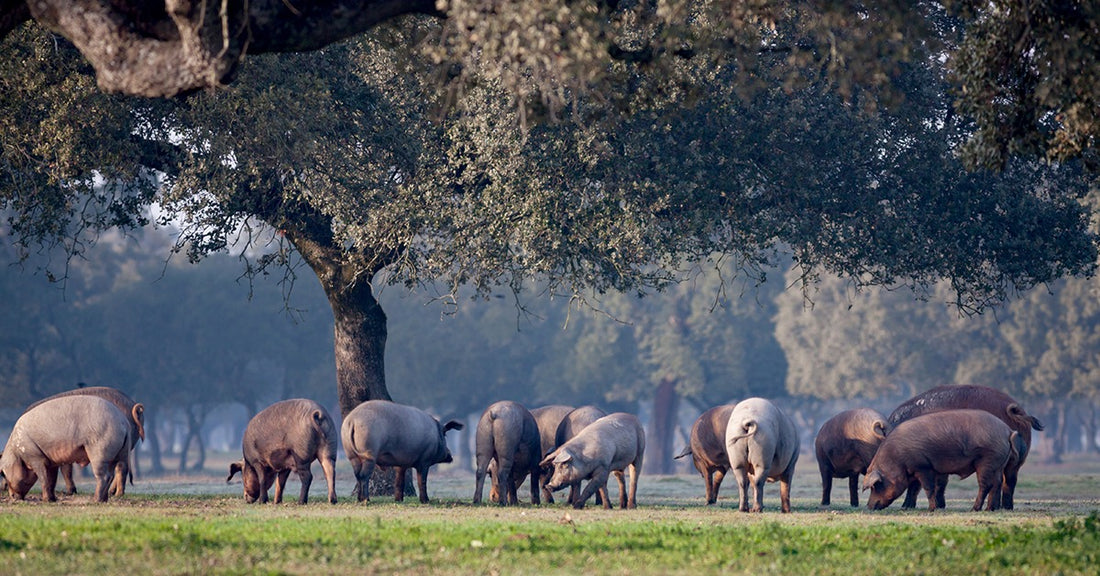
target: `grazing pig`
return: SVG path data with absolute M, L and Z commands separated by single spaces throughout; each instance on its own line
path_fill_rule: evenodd
M 454 461 L 446 442 L 445 433 L 452 429 L 463 430 L 464 424 L 453 420 L 443 424 L 423 410 L 383 400 L 371 400 L 362 403 L 350 412 L 344 420 L 341 431 L 341 438 L 347 456 L 352 465 L 356 480 L 356 485 L 353 493 L 360 502 L 369 500 L 369 481 L 376 466 L 393 466 L 396 472 L 394 497 L 397 502 L 403 501 L 406 469 L 413 468 L 417 475 L 420 502 L 427 503 L 426 480 L 430 465 Z
M 31 404 L 27 410 L 35 407 L 46 401 L 57 398 L 77 395 L 86 396 L 95 396 L 111 402 L 130 419 L 131 441 L 131 451 L 135 450 L 139 439 L 144 440 L 144 408 L 142 404 L 136 403 L 126 394 L 114 388 L 101 386 L 94 386 L 75 389 L 56 394 Z M 122 474 L 118 468 L 109 494 L 119 496 L 124 495 L 127 479 L 133 484 L 128 461 L 128 473 Z M 59 469 L 66 486 L 66 494 L 72 495 L 76 493 L 76 487 L 73 477 L 73 464 L 63 464 Z
M 301 484 L 299 503 L 306 504 L 312 480 L 311 464 L 315 459 L 320 461 L 327 483 L 329 502 L 335 504 L 337 500 L 335 486 L 335 464 L 337 453 L 337 441 L 334 421 L 322 405 L 307 399 L 289 399 L 272 404 L 254 416 L 247 425 L 242 442 L 243 460 L 231 464 L 227 484 L 238 471 L 242 477 L 245 498 L 248 503 L 268 501 L 268 491 L 274 480 L 276 489 L 274 503 L 281 503 L 285 485 L 291 471 L 296 471 Z
M 572 504 L 574 508 L 581 509 L 589 497 L 598 490 L 602 495 L 604 508 L 611 508 L 606 488 L 608 477 L 613 473 L 620 477 L 620 486 L 625 486 L 621 479 L 625 469 L 630 467 L 631 479 L 629 494 L 624 490 L 620 490 L 620 504 L 622 508 L 635 508 L 638 479 L 642 468 L 645 445 L 645 432 L 636 416 L 624 413 L 614 413 L 598 420 L 585 428 L 576 436 L 555 450 L 542 461 L 542 466 L 553 466 L 553 475 L 547 486 L 555 491 L 586 479 L 590 480 Z
M 131 436 L 129 418 L 110 402 L 95 396 L 73 395 L 44 402 L 28 410 L 17 420 L 0 459 L 0 471 L 10 495 L 16 499 L 23 499 L 38 478 L 42 478 L 43 500 L 52 502 L 57 500 L 55 490 L 59 465 L 67 464 L 89 465 L 96 479 L 95 500 L 105 503 L 117 467 L 124 476 L 127 472 Z
M 500 505 L 518 503 L 517 489 L 527 475 L 532 475 L 530 484 L 532 504 L 539 504 L 541 445 L 541 439 L 536 421 L 531 413 L 519 403 L 508 401 L 500 401 L 489 406 L 481 416 L 476 431 L 476 485 L 473 500 L 474 505 L 481 502 L 484 481 L 491 461 L 496 464 L 492 476 L 496 488 L 497 501 Z
M 848 478 L 851 506 L 859 507 L 859 475 L 865 473 L 879 445 L 885 438 L 891 427 L 886 418 L 874 410 L 862 408 L 841 412 L 824 423 L 815 440 L 815 451 L 822 480 L 823 489 L 821 505 L 829 507 L 833 478 Z
M 554 450 L 574 437 L 587 426 L 608 414 L 601 409 L 591 405 L 586 405 L 575 409 L 568 413 L 559 424 L 555 433 Z M 571 504 L 575 502 L 580 490 L 580 481 L 571 484 L 567 502 Z M 616 475 L 621 491 L 625 491 L 625 483 L 622 475 Z M 602 495 L 598 491 L 594 499 L 597 505 L 603 505 Z M 548 478 L 553 470 L 546 470 Z
M 555 436 L 560 423 L 567 414 L 573 410 L 573 406 L 561 405 L 550 405 L 536 408 L 530 411 L 538 426 L 540 434 L 540 459 L 556 448 Z M 553 504 L 554 500 L 551 492 L 546 485 L 550 478 L 549 469 L 540 474 L 540 483 L 542 498 L 545 502 Z M 496 502 L 499 496 L 494 494 L 495 488 L 490 492 L 492 501 Z
M 790 486 L 798 456 L 800 443 L 798 433 L 792 421 L 775 405 L 763 398 L 751 398 L 738 403 L 731 412 L 727 427 L 725 441 L 730 465 L 739 488 L 739 510 L 750 511 L 748 500 L 748 490 L 750 483 L 754 486 L 752 512 L 762 512 L 763 486 L 767 480 L 780 480 L 781 512 L 790 512 Z
M 1019 472 L 1030 450 L 1032 429 L 1042 431 L 1044 426 L 1038 419 L 1030 415 L 1010 396 L 996 389 L 984 386 L 959 385 L 936 387 L 911 398 L 896 408 L 888 418 L 891 425 L 896 426 L 900 423 L 923 414 L 954 409 L 979 409 L 993 414 L 1018 433 L 1025 448 L 1005 469 L 1001 500 L 1003 509 L 1010 510 L 1014 508 L 1014 494 Z M 918 485 L 914 482 L 909 489 L 902 507 L 909 508 L 915 507 Z M 938 503 L 942 507 L 944 498 L 940 494 Z
M 727 404 L 708 409 L 697 418 L 692 427 L 689 444 L 675 459 L 691 455 L 694 465 L 704 479 L 706 491 L 706 503 L 710 505 L 716 502 L 721 483 L 730 467 L 728 454 L 725 446 L 726 430 L 735 404 Z
M 975 472 L 980 490 L 972 510 L 981 510 L 983 501 L 988 499 L 987 510 L 997 510 L 1000 506 L 1004 469 L 1011 459 L 1017 458 L 1018 433 L 987 411 L 966 409 L 934 412 L 899 423 L 880 445 L 866 473 L 862 487 L 871 490 L 867 508 L 877 511 L 888 506 L 907 489 L 914 479 L 927 493 L 930 511 L 944 505 L 940 500 L 949 474 L 956 474 L 964 478 Z

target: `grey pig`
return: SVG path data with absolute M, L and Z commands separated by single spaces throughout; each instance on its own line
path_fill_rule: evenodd
M 342 424 L 341 438 L 348 459 L 351 463 L 356 479 L 354 494 L 358 501 L 369 501 L 369 481 L 376 466 L 393 466 L 396 472 L 394 497 L 397 502 L 403 501 L 406 469 L 413 468 L 417 474 L 420 502 L 427 503 L 426 482 L 429 469 L 433 464 L 453 462 L 453 458 L 445 440 L 445 433 L 452 429 L 462 430 L 463 423 L 452 420 L 444 424 L 424 411 L 414 407 L 383 400 L 371 400 L 362 403 L 349 413 Z
M 248 503 L 268 501 L 268 489 L 275 483 L 275 504 L 281 503 L 286 482 L 292 470 L 296 472 L 301 484 L 299 503 L 306 504 L 313 477 L 311 467 L 313 460 L 319 460 L 327 482 L 329 502 L 335 504 L 337 500 L 335 486 L 335 464 L 337 452 L 337 441 L 334 421 L 325 408 L 316 402 L 306 399 L 288 399 L 273 404 L 256 414 L 249 422 L 245 430 L 242 443 L 243 460 L 231 463 L 226 482 L 230 481 L 237 472 L 241 473 L 245 498 Z
M 566 415 L 573 410 L 572 406 L 554 404 L 531 409 L 530 412 L 535 419 L 539 429 L 541 442 L 539 460 L 556 448 L 555 437 L 559 424 Z M 546 485 L 550 478 L 550 471 L 543 471 L 540 477 L 542 500 L 548 503 L 555 503 L 552 494 Z M 491 489 L 490 494 L 491 500 L 495 502 L 497 497 Z
M 556 429 L 554 449 L 562 445 L 574 437 L 582 430 L 590 424 L 607 415 L 605 411 L 595 406 L 587 405 L 576 408 L 568 413 L 561 421 Z M 578 481 L 570 485 L 567 503 L 573 504 L 579 495 L 581 482 Z M 625 491 L 625 484 L 621 474 L 616 475 L 621 491 Z M 595 495 L 595 502 L 598 506 L 603 504 L 602 496 L 598 491 Z M 547 469 L 547 479 L 552 473 L 552 469 Z
M 517 489 L 527 475 L 532 476 L 530 485 L 532 504 L 539 504 L 541 445 L 541 439 L 537 423 L 533 415 L 521 404 L 511 401 L 501 401 L 493 404 L 484 411 L 477 426 L 475 439 L 476 451 L 476 484 L 473 500 L 474 505 L 481 502 L 485 478 L 491 462 L 496 464 L 492 476 L 497 497 L 496 501 L 501 505 L 518 503 Z

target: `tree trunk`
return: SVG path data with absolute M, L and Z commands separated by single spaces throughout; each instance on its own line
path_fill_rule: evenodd
M 302 227 L 285 230 L 286 235 L 316 275 L 328 299 L 334 318 L 334 347 L 339 403 L 342 417 L 346 417 L 357 406 L 364 401 L 376 399 L 392 400 L 385 382 L 384 356 L 387 333 L 387 317 L 373 294 L 371 283 L 376 273 L 386 265 L 385 259 L 347 251 L 335 244 L 331 235 L 330 220 L 313 212 Z
M 200 470 L 204 462 L 204 448 L 201 436 L 201 431 L 202 419 L 194 413 L 194 407 L 188 407 L 183 410 L 187 417 L 187 433 L 181 449 L 178 471 L 181 475 L 189 470 L 187 465 L 189 448 L 194 440 L 197 451 L 196 462 L 191 468 L 193 470 Z
M 651 437 L 647 438 L 645 464 L 647 474 L 669 474 L 672 470 L 673 459 L 672 446 L 677 422 L 676 418 L 678 406 L 678 395 L 675 388 L 676 380 L 669 378 L 664 378 L 655 392 L 650 430 Z
M 1097 426 L 1098 422 L 1097 413 L 1098 412 L 1096 403 L 1090 401 L 1085 424 L 1087 438 L 1086 447 L 1086 452 L 1091 453 L 1100 453 L 1100 441 L 1097 437 Z
M 343 419 L 362 402 L 369 400 L 392 400 L 385 383 L 384 358 L 387 335 L 387 317 L 374 296 L 371 280 L 386 264 L 385 258 L 345 250 L 333 242 L 329 221 L 315 214 L 316 219 L 301 227 L 286 230 L 285 234 L 317 276 L 332 309 L 334 320 L 334 350 L 339 408 Z M 368 490 L 371 496 L 393 494 L 394 469 L 379 470 L 373 474 Z M 411 494 L 414 474 L 407 474 L 405 492 Z
M 1055 424 L 1052 433 L 1052 450 L 1049 459 L 1049 463 L 1061 463 L 1065 452 L 1067 431 L 1067 407 L 1065 401 L 1055 401 Z
M 380 399 L 392 400 L 385 385 L 384 356 L 387 333 L 387 317 L 374 296 L 369 282 L 365 279 L 327 293 L 334 317 L 334 346 L 339 403 L 342 415 L 346 417 L 353 409 L 364 401 Z

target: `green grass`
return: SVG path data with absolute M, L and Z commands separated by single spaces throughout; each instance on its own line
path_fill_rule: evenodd
M 955 480 L 948 490 L 948 509 L 932 513 L 891 508 L 876 514 L 848 507 L 840 486 L 834 490 L 833 507 L 819 508 L 820 486 L 813 468 L 807 465 L 796 480 L 793 514 L 779 514 L 776 485 L 766 488 L 765 513 L 752 515 L 735 511 L 736 495 L 727 487 L 718 506 L 703 507 L 701 479 L 688 475 L 642 479 L 638 510 L 567 509 L 560 504 L 509 508 L 469 505 L 473 478 L 457 472 L 435 474 L 428 482 L 432 502 L 424 506 L 411 499 L 399 504 L 383 496 L 364 506 L 350 501 L 348 477 L 341 477 L 339 505 L 325 504 L 315 481 L 311 504 L 247 505 L 239 495 L 239 484 L 227 487 L 216 480 L 188 478 L 142 482 L 123 498 L 98 506 L 85 493 L 48 505 L 37 501 L 37 494 L 28 502 L 0 501 L 0 571 L 6 574 L 206 574 L 405 573 L 490 574 L 495 573 L 724 574 L 731 573 L 900 574 L 1100 574 L 1100 487 L 1093 467 L 1066 471 L 1034 469 L 1020 485 L 1015 512 L 969 513 L 973 485 Z M 288 492 L 297 495 L 297 483 L 292 481 Z

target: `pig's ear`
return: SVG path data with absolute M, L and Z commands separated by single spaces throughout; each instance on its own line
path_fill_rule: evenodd
M 555 449 L 547 453 L 539 465 L 541 467 L 549 467 L 553 465 L 554 459 L 559 450 Z
M 874 488 L 883 483 L 881 473 L 877 470 L 869 472 L 865 477 L 862 490 L 865 491 L 870 488 Z
M 873 430 L 876 436 L 884 439 L 888 432 L 887 425 L 880 421 L 876 421 L 873 425 Z
M 573 455 L 569 452 L 565 450 L 562 450 L 555 456 L 552 462 L 555 465 L 564 463 L 569 462 L 573 459 Z
M 237 473 L 241 473 L 243 470 L 243 461 L 235 461 L 230 464 L 229 470 L 229 474 L 226 479 L 227 485 Z
M 445 433 L 451 429 L 460 430 L 464 429 L 464 424 L 458 421 L 454 420 L 449 420 L 443 427 L 443 432 Z

